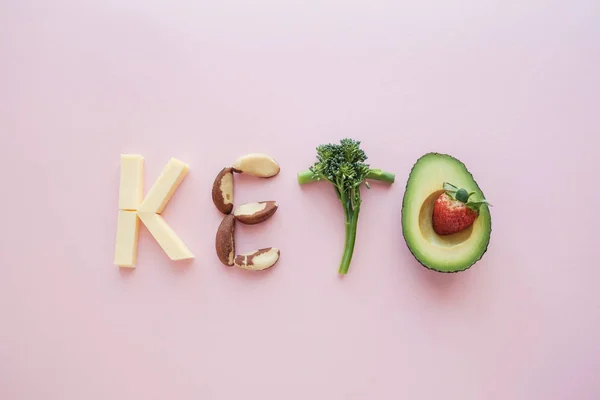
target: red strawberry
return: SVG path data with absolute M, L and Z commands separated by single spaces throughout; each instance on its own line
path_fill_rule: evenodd
M 468 201 L 474 192 L 469 193 L 464 189 L 459 189 L 455 186 L 448 183 L 444 183 L 445 193 L 442 193 L 435 202 L 432 216 L 433 228 L 438 235 L 448 235 L 459 232 L 471 226 L 479 215 L 479 208 L 481 204 L 490 204 L 486 201 Z

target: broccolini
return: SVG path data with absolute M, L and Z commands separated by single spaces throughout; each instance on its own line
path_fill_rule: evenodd
M 343 255 L 338 270 L 338 274 L 347 274 L 349 269 L 354 251 L 360 209 L 362 201 L 360 189 L 363 182 L 369 190 L 367 179 L 376 180 L 394 184 L 395 174 L 378 169 L 372 169 L 369 164 L 365 163 L 368 157 L 360 147 L 361 142 L 348 138 L 344 138 L 337 144 L 322 144 L 316 148 L 317 160 L 311 167 L 298 173 L 298 181 L 301 185 L 313 182 L 328 181 L 332 184 L 336 194 L 342 205 L 345 217 L 345 242 Z

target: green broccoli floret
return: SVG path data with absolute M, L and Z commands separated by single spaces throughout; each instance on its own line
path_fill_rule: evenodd
M 365 163 L 367 157 L 365 153 L 360 147 L 361 142 L 347 138 L 340 140 L 340 144 L 324 144 L 317 147 L 317 161 L 308 169 L 298 173 L 298 181 L 300 185 L 325 180 L 331 182 L 344 210 L 346 231 L 344 253 L 338 270 L 339 274 L 347 274 L 350 266 L 354 250 L 359 214 L 362 201 L 360 187 L 364 183 L 368 190 L 370 187 L 366 179 L 371 179 L 394 184 L 395 177 L 393 173 L 385 172 L 379 169 L 371 169 L 369 165 Z

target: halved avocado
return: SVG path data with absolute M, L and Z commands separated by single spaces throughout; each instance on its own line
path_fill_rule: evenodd
M 481 259 L 487 250 L 491 236 L 491 215 L 487 205 L 482 205 L 479 210 L 479 215 L 473 224 L 468 228 L 455 234 L 441 236 L 435 233 L 432 226 L 432 214 L 435 200 L 444 192 L 443 187 L 444 182 L 448 182 L 460 188 L 464 188 L 469 192 L 475 192 L 470 199 L 475 201 L 484 200 L 484 195 L 472 175 L 461 161 L 447 154 L 433 153 L 428 153 L 417 160 L 410 173 L 406 187 L 402 207 L 402 226 L 404 238 L 409 249 L 418 262 L 425 267 L 435 271 L 447 273 L 464 271 L 472 266 Z

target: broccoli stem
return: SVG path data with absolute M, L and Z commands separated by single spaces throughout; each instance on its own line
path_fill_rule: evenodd
M 355 246 L 360 207 L 353 208 L 351 199 L 347 197 L 349 194 L 342 192 L 336 184 L 334 184 L 336 194 L 342 205 L 344 210 L 345 220 L 345 242 L 343 255 L 339 266 L 338 273 L 343 275 L 347 274 L 352 260 Z M 395 182 L 395 174 L 378 169 L 370 169 L 366 177 L 368 179 L 391 183 Z M 310 169 L 299 172 L 297 178 L 300 185 L 320 181 L 326 178 L 316 177 Z
M 367 175 L 366 179 L 376 180 L 390 183 L 394 183 L 395 179 L 395 174 L 388 172 L 383 171 L 380 169 L 371 169 Z M 323 180 L 319 178 L 315 178 L 313 173 L 309 169 L 299 172 L 297 178 L 300 185 L 315 182 Z
M 345 242 L 343 256 L 338 271 L 339 274 L 343 275 L 347 274 L 351 263 L 354 251 L 357 231 L 357 226 L 360 208 L 352 210 L 345 206 L 344 208 L 346 217 L 345 226 Z
M 298 181 L 300 185 L 305 184 L 313 182 L 320 181 L 320 179 L 314 178 L 312 171 L 308 170 L 301 171 L 303 172 L 298 173 Z
M 368 175 L 367 173 L 366 179 L 370 179 L 382 181 L 390 183 L 394 183 L 395 179 L 395 174 L 383 171 L 384 170 L 378 169 L 370 169 Z

